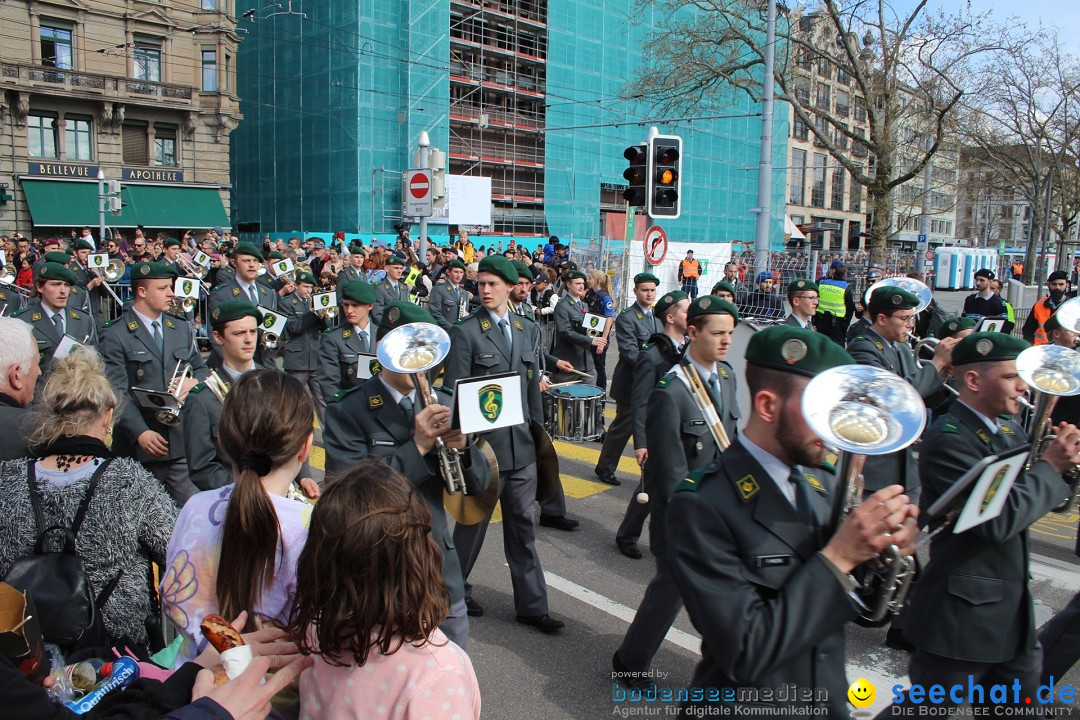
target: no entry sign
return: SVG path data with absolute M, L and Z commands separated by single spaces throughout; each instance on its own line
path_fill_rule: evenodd
M 428 169 L 409 169 L 403 175 L 403 215 L 414 217 L 427 217 L 432 215 L 432 195 L 431 191 L 432 179 L 432 171 Z
M 647 262 L 652 265 L 659 265 L 665 257 L 667 251 L 668 239 L 665 231 L 659 225 L 654 225 L 647 230 L 644 240 L 644 254 Z

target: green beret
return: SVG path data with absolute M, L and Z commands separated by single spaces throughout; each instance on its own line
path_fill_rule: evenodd
M 1044 329 L 1048 335 L 1059 329 L 1066 329 L 1072 332 L 1077 332 L 1077 328 L 1066 328 L 1061 324 L 1057 311 L 1043 324 Z
M 376 295 L 374 290 L 370 284 L 361 280 L 348 282 L 340 288 L 342 300 L 348 300 L 362 304 L 373 305 L 376 300 Z
M 53 252 L 44 253 L 44 261 L 47 263 L 53 263 L 63 265 L 70 263 L 70 256 L 64 252 L 55 251 Z
M 889 310 L 914 309 L 919 305 L 919 298 L 912 293 L 897 286 L 883 286 L 876 289 L 871 296 L 868 307 L 872 315 L 881 312 Z
M 46 261 L 39 271 L 38 280 L 56 280 L 65 282 L 71 285 L 76 285 L 76 278 L 74 273 L 64 265 Z
M 274 252 L 269 253 L 268 258 L 271 260 L 281 260 L 285 259 L 283 254 L 277 251 L 272 251 Z
M 1004 333 L 996 332 L 976 332 L 960 340 L 954 347 L 952 353 L 952 366 L 958 366 L 978 362 L 1015 360 L 1020 353 L 1031 346 L 1027 341 Z
M 811 280 L 805 279 L 796 279 L 788 285 L 788 294 L 790 295 L 799 292 L 810 291 L 817 292 L 819 291 L 819 287 L 817 283 Z
M 349 246 L 348 251 L 352 254 L 363 254 L 363 246 L 358 243 L 354 243 Z
M 94 244 L 89 241 L 80 238 L 75 241 L 74 248 L 77 250 L 85 249 L 93 251 L 92 252 L 96 250 Z
M 725 291 L 729 293 L 734 297 L 736 296 L 736 291 L 733 285 L 724 281 L 718 281 L 712 289 L 712 294 L 715 295 L 719 291 Z
M 312 274 L 305 272 L 298 272 L 295 276 L 295 283 L 305 283 L 313 285 L 317 285 L 318 284 L 315 278 Z
M 394 301 L 387 304 L 383 311 L 379 325 L 380 329 L 390 330 L 406 324 L 415 323 L 423 323 L 436 324 L 435 318 L 425 309 L 413 303 L 404 301 Z
M 640 284 L 645 283 L 653 283 L 658 286 L 660 284 L 660 280 L 654 275 L 650 273 L 644 272 L 634 276 L 634 283 L 635 287 Z
M 236 300 L 230 300 L 219 303 L 211 312 L 211 325 L 214 330 L 219 330 L 229 322 L 249 315 L 257 320 L 257 325 L 261 325 L 263 321 L 263 313 L 254 305 L 248 301 Z
M 231 256 L 234 257 L 241 255 L 245 255 L 252 256 L 261 261 L 264 261 L 264 257 L 260 249 L 255 244 L 248 242 L 240 242 L 232 251 Z
M 156 262 L 140 262 L 131 267 L 130 279 L 134 280 L 157 279 L 174 279 L 178 277 L 178 272 L 171 266 Z
M 564 276 L 565 281 L 571 281 L 577 279 L 587 280 L 587 275 L 583 272 L 575 269 L 568 271 Z
M 459 259 L 455 259 L 446 264 L 446 269 L 457 269 L 466 270 L 466 267 L 463 261 Z
M 405 261 L 396 255 L 392 254 L 386 258 L 384 265 L 387 266 L 405 266 Z
M 478 272 L 487 272 L 498 276 L 510 284 L 517 284 L 519 277 L 517 269 L 512 262 L 502 255 L 490 255 L 484 257 L 479 263 L 478 268 Z
M 730 302 L 711 295 L 705 295 L 692 300 L 688 308 L 687 315 L 687 321 L 691 320 L 697 317 L 712 315 L 727 314 L 732 316 L 737 324 L 739 317 L 736 307 Z
M 525 279 L 532 283 L 533 275 L 531 268 L 521 261 L 516 260 L 512 262 L 518 273 L 520 279 Z
M 802 328 L 784 325 L 774 325 L 753 334 L 747 346 L 745 357 L 747 363 L 765 368 L 812 377 L 819 373 L 837 366 L 856 363 L 851 355 L 826 335 Z
M 661 318 L 668 309 L 682 300 L 690 298 L 686 292 L 679 290 L 675 290 L 665 294 L 655 303 L 653 308 L 654 316 Z
M 975 328 L 978 324 L 976 320 L 972 318 L 962 317 L 954 317 L 948 319 L 942 324 L 937 333 L 937 337 L 942 339 L 952 337 L 964 330 Z
M 162 246 L 166 248 L 174 246 L 180 246 L 181 244 L 179 240 L 175 238 L 169 237 L 164 240 Z

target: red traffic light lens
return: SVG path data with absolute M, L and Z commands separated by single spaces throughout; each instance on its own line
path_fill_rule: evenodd
M 623 176 L 630 184 L 635 185 L 644 184 L 645 180 L 638 168 L 632 168 L 625 169 Z
M 659 152 L 657 153 L 656 160 L 656 164 L 661 165 L 673 165 L 679 158 L 679 152 L 677 148 L 673 147 L 665 147 L 661 148 L 657 148 Z
M 624 157 L 632 164 L 646 164 L 648 160 L 647 146 L 643 145 L 635 145 L 627 148 L 624 152 Z

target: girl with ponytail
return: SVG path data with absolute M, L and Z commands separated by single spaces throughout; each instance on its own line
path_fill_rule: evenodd
M 205 643 L 198 626 L 206 615 L 214 612 L 230 618 L 248 610 L 248 632 L 268 621 L 285 627 L 296 590 L 295 566 L 307 536 L 311 505 L 288 497 L 289 486 L 309 454 L 313 438 L 314 407 L 304 386 L 293 378 L 273 370 L 253 370 L 242 375 L 226 396 L 219 427 L 219 448 L 232 464 L 234 484 L 194 495 L 182 508 L 168 548 L 166 572 L 160 588 L 166 612 L 185 638 L 175 663 L 176 667 L 198 655 Z

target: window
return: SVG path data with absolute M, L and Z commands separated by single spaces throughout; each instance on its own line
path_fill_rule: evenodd
M 27 117 L 28 149 L 30 157 L 49 158 L 57 158 L 57 116 L 31 113 Z
M 818 131 L 814 139 L 815 146 L 824 147 L 826 143 L 821 139 L 829 135 L 830 131 L 827 119 L 823 116 L 815 116 L 814 124 Z
M 232 57 L 228 54 L 225 54 L 224 79 L 224 88 L 225 92 L 229 92 L 231 88 Z
M 218 9 L 218 0 L 201 0 L 200 4 L 201 10 L 208 10 L 213 11 Z
M 800 78 L 796 80 L 795 87 L 795 98 L 801 105 L 806 106 L 810 104 L 810 94 L 809 81 L 804 78 Z
M 825 78 L 830 78 L 832 67 L 829 61 L 824 57 L 819 57 L 817 61 L 817 73 Z
M 134 52 L 134 79 L 156 82 L 161 82 L 161 62 L 162 56 L 160 40 L 136 40 Z
M 846 70 L 842 68 L 838 67 L 837 69 L 836 78 L 838 83 L 846 85 L 850 85 L 850 77 Z
M 816 207 L 824 207 L 825 197 L 826 173 L 827 156 L 823 154 L 815 154 L 812 184 L 811 202 L 811 206 Z
M 794 120 L 792 128 L 793 136 L 795 139 L 804 140 L 804 141 L 808 139 L 809 135 L 808 127 L 797 115 Z
M 843 201 L 846 171 L 840 166 L 834 168 L 833 175 L 831 202 L 831 209 L 839 210 L 843 210 Z
M 68 116 L 65 119 L 65 126 L 64 155 L 67 160 L 88 161 L 93 159 L 91 122 L 89 118 Z
M 218 88 L 217 67 L 217 50 L 213 48 L 203 48 L 201 53 L 202 61 L 202 90 L 205 92 L 217 92 Z
M 153 160 L 155 165 L 173 167 L 177 165 L 176 126 L 171 126 L 155 125 L 155 133 L 153 155 Z
M 41 25 L 39 34 L 40 40 L 41 64 L 47 66 L 63 69 L 73 69 L 73 51 L 72 38 L 73 34 L 71 26 L 51 25 L 43 21 Z
M 816 107 L 827 111 L 830 107 L 830 87 L 825 84 L 821 83 L 817 85 Z
M 865 99 L 856 97 L 854 103 L 854 116 L 856 121 L 861 122 L 865 122 L 867 119 L 867 111 Z
M 803 205 L 805 201 L 806 151 L 801 149 L 792 149 L 791 160 L 791 166 L 789 169 L 789 180 L 790 188 L 789 203 L 797 205 Z
M 129 123 L 125 122 L 122 127 L 123 159 L 124 164 L 139 165 L 149 165 L 148 148 L 148 125 L 141 123 Z
M 849 94 L 848 92 L 838 89 L 836 93 L 835 104 L 835 110 L 836 114 L 843 117 L 847 117 L 850 111 Z

